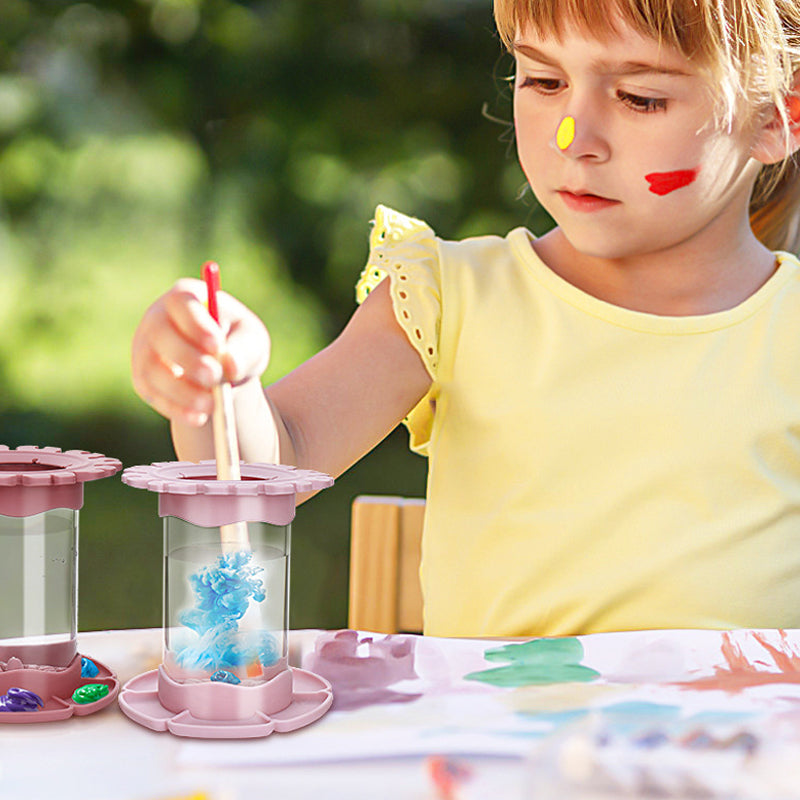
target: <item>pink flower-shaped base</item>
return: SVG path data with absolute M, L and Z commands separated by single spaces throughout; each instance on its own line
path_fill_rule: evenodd
M 208 719 L 195 717 L 189 710 L 172 711 L 166 708 L 159 697 L 159 684 L 169 680 L 162 668 L 141 674 L 125 684 L 119 698 L 120 709 L 132 720 L 154 731 L 168 731 L 175 735 L 194 738 L 213 738 L 224 739 L 264 737 L 274 732 L 289 732 L 308 725 L 323 716 L 332 704 L 333 695 L 330 683 L 316 674 L 297 668 L 288 668 L 292 679 L 291 701 L 284 709 L 269 712 L 256 710 L 249 717 L 242 719 Z M 228 702 L 236 693 L 245 693 L 254 687 L 203 683 L 182 687 L 184 693 L 189 694 L 195 688 L 206 696 L 211 692 L 219 694 L 221 702 Z M 214 716 L 221 716 L 218 710 Z

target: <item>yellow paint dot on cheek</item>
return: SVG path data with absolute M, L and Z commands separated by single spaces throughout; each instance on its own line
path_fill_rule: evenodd
M 560 150 L 565 150 L 572 144 L 575 134 L 575 119 L 571 116 L 565 116 L 559 125 L 556 135 L 556 144 Z

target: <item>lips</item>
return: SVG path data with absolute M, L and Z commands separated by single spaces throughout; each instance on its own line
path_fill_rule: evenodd
M 620 203 L 619 201 L 599 195 L 593 193 L 583 189 L 571 189 L 563 188 L 556 191 L 557 193 L 567 207 L 574 210 L 583 211 L 596 211 L 611 207 Z
M 556 190 L 560 193 L 570 194 L 579 197 L 596 197 L 604 199 L 610 199 L 584 188 L 571 188 L 567 186 L 564 186 Z

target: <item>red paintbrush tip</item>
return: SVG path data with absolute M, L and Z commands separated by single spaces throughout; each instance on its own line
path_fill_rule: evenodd
M 220 288 L 220 282 L 219 267 L 216 262 L 210 261 L 204 264 L 202 268 L 202 277 L 206 284 L 208 293 L 208 310 L 213 319 L 219 324 L 219 314 L 217 300 L 217 293 Z

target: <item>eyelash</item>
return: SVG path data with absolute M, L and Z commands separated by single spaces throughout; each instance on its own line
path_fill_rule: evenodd
M 640 113 L 651 113 L 666 110 L 667 104 L 666 98 L 646 97 L 620 91 L 617 92 L 618 99 L 631 109 Z
M 665 111 L 667 107 L 667 99 L 663 98 L 642 96 L 620 90 L 617 90 L 617 97 L 625 106 L 638 113 L 653 113 L 659 111 Z M 531 88 L 543 95 L 553 95 L 560 89 L 563 82 L 559 79 L 525 77 L 519 84 L 519 88 Z

